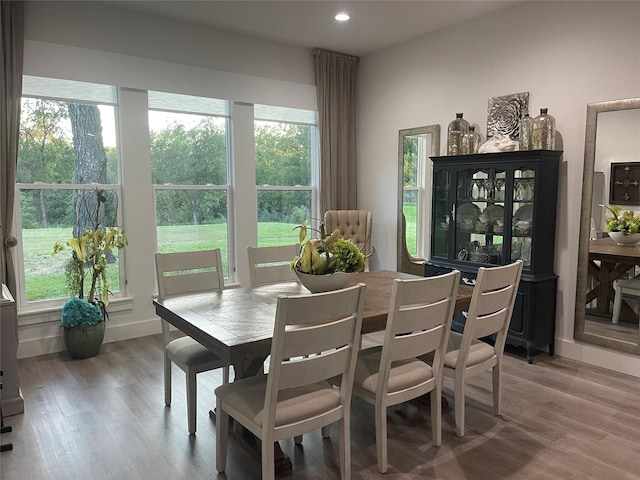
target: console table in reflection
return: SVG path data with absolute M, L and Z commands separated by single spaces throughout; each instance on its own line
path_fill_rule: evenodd
M 597 284 L 586 294 L 586 304 L 589 305 L 593 300 L 597 300 L 597 307 L 587 310 L 587 314 L 610 318 L 612 314 L 609 302 L 613 303 L 615 295 L 613 284 L 614 280 L 625 277 L 628 271 L 640 265 L 640 248 L 636 246 L 618 245 L 609 237 L 589 241 L 589 259 L 588 272 L 591 277 L 595 278 Z M 638 317 L 634 310 L 623 300 L 620 317 L 629 321 L 637 321 Z

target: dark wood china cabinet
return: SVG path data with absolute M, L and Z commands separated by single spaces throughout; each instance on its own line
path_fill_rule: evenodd
M 537 150 L 452 156 L 433 157 L 432 214 L 430 258 L 425 264 L 425 276 L 433 276 L 455 269 L 461 270 L 463 283 L 473 285 L 480 266 L 504 265 L 520 259 L 525 263 L 506 343 L 526 347 L 528 362 L 532 363 L 535 350 L 547 346 L 552 356 L 554 351 L 557 275 L 553 272 L 558 174 L 562 151 Z M 452 329 L 459 332 L 463 330 L 466 311 L 455 316 Z

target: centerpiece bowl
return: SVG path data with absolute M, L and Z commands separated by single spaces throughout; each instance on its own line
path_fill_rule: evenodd
M 625 246 L 632 246 L 640 241 L 640 233 L 626 234 L 621 231 L 610 231 L 608 233 L 610 237 L 617 245 Z
M 350 282 L 354 273 L 338 272 L 327 274 L 320 274 L 322 275 L 304 273 L 297 270 L 295 272 L 299 279 L 300 283 L 312 293 L 318 293 L 336 290 L 346 287 Z

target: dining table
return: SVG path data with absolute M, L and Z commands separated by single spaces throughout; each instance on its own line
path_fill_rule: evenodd
M 613 283 L 616 279 L 625 278 L 630 270 L 640 265 L 640 247 L 633 245 L 618 245 L 609 236 L 589 241 L 589 259 L 588 272 L 591 278 L 595 278 L 595 285 L 587 292 L 586 299 L 587 306 L 596 299 L 596 307 L 587 309 L 588 314 L 602 317 L 611 318 L 612 314 L 610 307 L 614 300 L 615 294 Z M 631 321 L 637 321 L 638 317 L 634 311 L 625 301 L 622 302 L 620 318 Z
M 312 294 L 297 281 L 264 285 L 252 288 L 228 288 L 213 292 L 182 295 L 153 301 L 157 315 L 216 354 L 225 362 L 233 366 L 235 380 L 262 373 L 264 363 L 270 352 L 275 320 L 277 298 L 281 295 Z M 361 332 L 365 334 L 385 330 L 392 287 L 395 279 L 422 278 L 415 275 L 388 270 L 356 272 L 348 285 L 366 284 L 366 289 Z M 469 308 L 473 287 L 460 284 L 458 291 L 455 310 L 459 312 Z M 259 456 L 260 447 L 247 431 L 235 431 L 235 437 L 243 442 L 250 451 Z M 291 463 L 276 441 L 276 471 L 291 470 Z

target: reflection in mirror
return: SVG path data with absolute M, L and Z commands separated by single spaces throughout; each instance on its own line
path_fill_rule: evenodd
M 640 309 L 640 246 L 618 246 L 605 232 L 606 209 L 600 205 L 620 204 L 624 210 L 640 211 L 640 98 L 624 100 L 589 104 L 587 110 L 584 169 L 574 335 L 577 340 L 604 346 L 625 352 L 640 353 L 640 334 L 638 316 Z
M 398 171 L 398 205 L 397 270 L 418 275 L 424 275 L 423 263 L 427 257 L 429 250 L 431 207 L 431 200 L 430 191 L 432 167 L 430 157 L 440 155 L 440 125 L 435 125 L 399 130 Z

